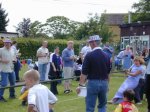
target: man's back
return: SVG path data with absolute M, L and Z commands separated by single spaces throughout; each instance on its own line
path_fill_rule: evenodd
M 88 75 L 88 79 L 99 79 L 103 80 L 104 79 L 108 79 L 108 75 L 110 71 L 110 61 L 108 56 L 100 49 L 96 49 L 94 50 L 88 54 L 87 55 L 85 58 L 83 65 L 83 69 L 82 67 L 83 71 L 82 70 L 83 74 L 87 74 Z

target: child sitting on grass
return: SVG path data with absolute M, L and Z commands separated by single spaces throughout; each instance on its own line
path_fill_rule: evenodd
M 134 104 L 132 102 L 134 99 L 134 91 L 132 90 L 127 90 L 123 92 L 123 97 L 124 95 L 123 102 L 118 105 L 114 112 L 138 112 L 138 110 Z
M 27 86 L 23 86 L 21 90 L 21 97 L 20 95 L 19 99 L 22 100 L 22 106 L 26 106 L 27 104 L 28 91 L 28 90 Z

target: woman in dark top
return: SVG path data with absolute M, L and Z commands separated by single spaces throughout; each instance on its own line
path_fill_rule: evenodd
M 75 76 L 80 76 L 81 74 L 81 69 L 83 61 L 83 54 L 81 53 L 80 52 L 79 57 L 76 62 L 75 64 L 75 68 L 74 66 L 75 70 L 74 69 Z M 78 81 L 79 81 L 79 77 L 75 80 Z
M 56 47 L 54 51 L 55 52 L 51 54 L 50 59 L 50 66 L 49 79 L 53 80 L 61 78 L 61 74 L 62 68 L 61 58 L 59 54 L 59 47 Z M 55 82 L 51 82 L 51 87 L 50 90 L 54 93 L 52 94 L 56 94 L 54 95 L 58 94 L 57 86 L 58 82 L 58 81 L 53 81 Z

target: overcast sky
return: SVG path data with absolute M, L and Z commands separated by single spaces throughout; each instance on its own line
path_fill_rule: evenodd
M 14 32 L 15 30 L 14 26 L 18 26 L 17 25 L 21 20 L 22 22 L 22 18 L 31 18 L 31 21 L 33 21 L 37 20 L 44 23 L 46 20 L 46 19 L 51 17 L 52 16 L 65 16 L 73 20 L 82 22 L 87 20 L 88 14 L 91 13 L 96 13 L 100 14 L 104 12 L 105 9 L 107 12 L 108 13 L 126 13 L 129 11 L 131 11 L 131 7 L 133 3 L 140 1 L 138 0 L 0 0 L 0 3 L 2 3 L 2 7 L 8 12 L 9 23 L 7 29 L 10 32 Z

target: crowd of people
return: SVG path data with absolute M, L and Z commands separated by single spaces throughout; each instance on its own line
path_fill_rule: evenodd
M 64 78 L 64 94 L 68 94 L 72 92 L 71 83 L 71 78 L 75 75 L 81 77 L 76 79 L 79 81 L 79 85 L 76 90 L 78 95 L 81 91 L 82 86 L 87 88 L 87 94 L 85 99 L 86 105 L 86 112 L 94 112 L 97 98 L 98 100 L 98 112 L 106 112 L 107 108 L 106 103 L 119 104 L 115 110 L 115 112 L 138 112 L 138 110 L 132 101 L 134 100 L 136 104 L 141 104 L 143 97 L 144 92 L 146 95 L 148 106 L 148 112 L 150 112 L 150 89 L 149 85 L 150 81 L 150 53 L 147 48 L 144 48 L 140 56 L 134 56 L 132 49 L 128 44 L 125 50 L 121 51 L 116 57 L 122 60 L 123 69 L 125 72 L 126 78 L 112 99 L 112 100 L 107 102 L 107 96 L 109 85 L 110 78 L 110 73 L 112 66 L 112 56 L 114 51 L 112 47 L 107 43 L 102 49 L 100 46 L 102 38 L 98 35 L 93 35 L 86 41 L 86 45 L 82 48 L 78 56 L 75 55 L 74 50 L 74 41 L 67 41 L 67 46 L 60 55 L 59 47 L 55 47 L 53 53 L 49 52 L 48 48 L 48 41 L 43 41 L 41 47 L 37 51 L 36 55 L 38 59 L 36 67 L 32 65 L 28 67 L 28 71 L 24 73 L 25 86 L 22 87 L 21 94 L 22 106 L 28 104 L 28 112 L 33 112 L 31 111 L 40 112 L 53 112 L 53 106 L 58 100 L 56 96 L 59 94 L 59 90 L 57 88 L 59 81 L 54 81 L 57 79 Z M 9 80 L 10 86 L 14 86 L 16 82 L 20 80 L 19 76 L 19 72 L 21 65 L 19 58 L 20 54 L 17 48 L 17 42 L 15 41 L 12 42 L 10 39 L 4 39 L 4 47 L 0 48 L 0 71 L 1 79 L 0 98 L 0 102 L 6 102 L 6 99 L 3 97 L 5 88 Z M 40 81 L 44 81 L 48 79 L 53 80 L 50 84 L 50 89 L 40 83 Z M 16 98 L 15 92 L 15 88 L 11 87 L 9 92 L 10 92 L 9 98 Z M 31 60 L 28 60 L 29 64 L 27 65 L 31 65 Z

